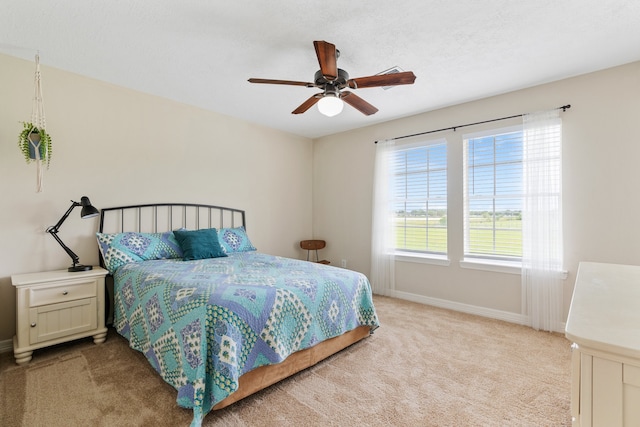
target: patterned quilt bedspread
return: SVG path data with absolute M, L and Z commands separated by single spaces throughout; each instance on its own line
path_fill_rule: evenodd
M 164 380 L 178 390 L 177 404 L 194 410 L 193 426 L 198 426 L 212 407 L 237 389 L 239 376 L 260 366 L 279 363 L 292 353 L 309 347 L 362 325 L 376 329 L 379 324 L 372 300 L 370 285 L 365 275 L 345 269 L 253 252 L 240 252 L 225 257 L 192 261 L 172 260 L 153 260 L 122 265 L 114 274 L 115 300 L 115 325 L 118 332 L 129 340 L 131 347 L 142 352 Z

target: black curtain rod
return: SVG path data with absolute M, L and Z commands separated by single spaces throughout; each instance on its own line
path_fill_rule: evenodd
M 521 117 L 525 115 L 525 113 L 521 114 L 504 117 L 493 119 L 472 123 L 455 126 L 434 130 L 423 132 L 413 134 L 390 138 L 392 140 L 396 140 L 433 133 L 450 130 L 456 131 L 459 128 L 476 125 L 498 121 L 514 118 Z M 555 109 L 562 109 L 564 113 L 568 109 L 572 106 L 568 104 Z M 379 141 L 375 141 L 376 145 Z

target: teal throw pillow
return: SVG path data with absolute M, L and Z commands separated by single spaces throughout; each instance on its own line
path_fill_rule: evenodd
M 218 239 L 218 231 L 214 228 L 209 229 L 193 230 L 175 230 L 173 233 L 183 252 L 183 261 L 194 260 L 210 258 L 225 257 L 227 256 L 224 250 L 221 246 Z

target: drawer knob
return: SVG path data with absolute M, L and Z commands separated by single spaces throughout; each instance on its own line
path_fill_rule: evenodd
M 63 291 L 62 294 L 66 296 L 67 294 L 68 296 L 68 291 L 64 290 L 66 291 Z
M 33 328 L 36 327 L 36 323 L 32 323 L 29 325 Z

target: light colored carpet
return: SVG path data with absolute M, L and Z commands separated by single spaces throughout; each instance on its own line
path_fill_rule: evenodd
M 570 343 L 561 335 L 535 331 L 526 327 L 395 299 L 376 296 L 374 300 L 382 325 L 372 336 L 319 364 L 227 408 L 210 414 L 204 420 L 204 426 L 347 426 L 570 426 Z M 187 426 L 191 420 L 191 411 L 177 407 L 175 390 L 163 382 L 140 353 L 130 349 L 124 340 L 111 329 L 107 341 L 99 346 L 85 340 L 36 351 L 32 362 L 23 366 L 16 366 L 11 354 L 0 355 L 0 425 L 5 426 Z

